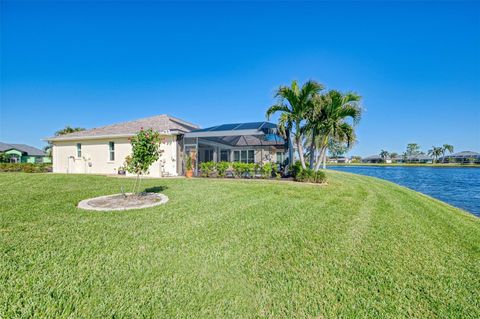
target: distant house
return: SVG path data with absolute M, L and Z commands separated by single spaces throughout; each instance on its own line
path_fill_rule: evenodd
M 387 158 L 384 162 L 384 160 L 381 156 L 377 155 L 373 155 L 371 156 L 367 156 L 369 157 L 362 158 L 362 163 L 391 163 L 391 159 L 389 158 Z
M 480 164 L 480 153 L 469 151 L 463 151 L 456 153 L 447 155 L 439 158 L 439 162 L 454 163 L 473 163 Z
M 0 142 L 0 152 L 5 154 L 9 156 L 9 161 L 13 163 L 51 163 L 51 158 L 45 154 L 42 150 L 25 144 L 20 144 L 6 143 Z
M 419 154 L 417 155 L 411 155 L 404 157 L 399 157 L 395 158 L 395 162 L 400 163 L 415 163 L 426 164 L 433 163 L 433 158 L 430 156 L 423 154 Z
M 336 157 L 328 158 L 328 162 L 331 163 L 350 163 L 350 159 L 346 157 L 342 156 L 338 157 Z

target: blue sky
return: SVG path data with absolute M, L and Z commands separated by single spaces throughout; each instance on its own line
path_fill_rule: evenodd
M 66 125 L 92 127 L 166 113 L 206 126 L 222 123 L 264 120 L 266 108 L 274 102 L 273 95 L 276 88 L 293 80 L 317 79 L 328 88 L 355 91 L 363 96 L 364 116 L 357 130 L 358 142 L 350 154 L 375 155 L 382 149 L 401 152 L 407 143 L 417 142 L 426 150 L 433 145 L 452 144 L 459 150 L 480 150 L 480 4 L 473 2 L 382 2 L 302 3 L 290 2 L 234 3 L 92 2 L 23 2 L 1 1 L 0 108 L 0 141 L 43 146 L 41 139 Z

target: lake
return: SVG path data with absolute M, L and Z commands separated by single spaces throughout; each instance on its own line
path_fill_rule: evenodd
M 471 168 L 419 167 L 385 166 L 328 166 L 329 169 L 376 177 L 387 180 L 425 194 L 472 213 L 480 218 L 480 168 Z

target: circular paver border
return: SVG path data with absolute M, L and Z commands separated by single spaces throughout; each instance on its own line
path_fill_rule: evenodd
M 98 207 L 92 206 L 88 203 L 93 200 L 109 198 L 110 197 L 114 197 L 123 194 L 115 194 L 96 197 L 83 200 L 78 203 L 77 207 L 84 210 L 99 211 L 121 211 L 137 209 L 141 209 L 153 207 L 168 203 L 169 198 L 165 195 L 160 193 L 148 193 L 148 195 L 154 195 L 160 199 L 160 201 L 153 203 L 145 204 L 137 206 L 131 207 L 108 208 L 104 207 Z M 134 193 L 125 193 L 125 195 L 131 195 Z

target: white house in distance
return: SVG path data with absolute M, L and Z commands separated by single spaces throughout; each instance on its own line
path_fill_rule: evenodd
M 183 175 L 185 170 L 184 157 L 185 153 L 192 155 L 196 172 L 199 164 L 204 161 L 230 161 L 253 162 L 268 161 L 283 163 L 286 158 L 286 142 L 276 134 L 276 125 L 268 122 L 262 122 L 227 124 L 201 129 L 195 124 L 167 115 L 159 115 L 151 117 L 67 134 L 45 139 L 53 145 L 52 149 L 53 173 L 102 174 L 117 174 L 119 168 L 123 166 L 127 155 L 131 155 L 131 146 L 129 138 L 135 135 L 141 128 L 148 129 L 152 128 L 160 133 L 162 137 L 161 149 L 163 150 L 159 160 L 150 167 L 149 176 L 156 177 Z

